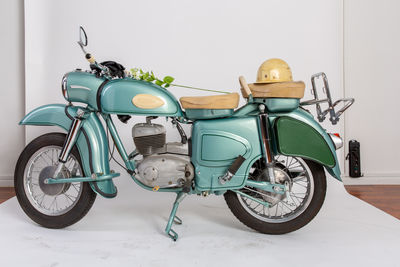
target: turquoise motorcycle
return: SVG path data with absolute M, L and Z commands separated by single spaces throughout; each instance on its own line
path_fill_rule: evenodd
M 326 191 L 326 181 L 325 170 L 336 179 L 341 180 L 336 151 L 344 144 L 339 134 L 328 134 L 303 106 L 316 104 L 318 119 L 321 123 L 329 114 L 331 123 L 336 124 L 341 114 L 353 103 L 354 99 L 342 99 L 332 103 L 326 74 L 320 73 L 312 76 L 314 99 L 299 103 L 304 94 L 304 84 L 283 83 L 247 84 L 243 77 L 239 78 L 242 94 L 247 103 L 238 109 L 239 93 L 201 97 L 182 97 L 179 101 L 165 88 L 151 82 L 138 79 L 127 72 L 121 64 L 110 61 L 99 63 L 86 50 L 88 37 L 81 27 L 79 44 L 90 64 L 90 70 L 83 71 L 79 69 L 68 73 L 62 79 L 61 91 L 68 104 L 52 104 L 39 107 L 29 113 L 21 120 L 20 125 L 58 126 L 67 133 L 49 133 L 38 137 L 28 144 L 19 157 L 15 171 L 15 189 L 18 200 L 23 210 L 33 221 L 47 228 L 64 228 L 77 222 L 87 214 L 98 195 L 107 198 L 114 198 L 118 194 L 113 179 L 121 175 L 110 169 L 109 159 L 115 159 L 113 154 L 115 147 L 124 162 L 119 164 L 139 186 L 155 193 L 166 192 L 177 193 L 165 231 L 175 242 L 179 235 L 172 229 L 172 225 L 183 223 L 176 215 L 179 204 L 188 195 L 223 195 L 230 210 L 242 223 L 259 232 L 269 234 L 283 234 L 299 229 L 312 220 L 322 206 Z M 146 117 L 146 122 L 133 124 L 132 136 L 135 147 L 134 151 L 127 151 L 112 120 L 117 118 L 127 124 L 132 115 Z M 166 127 L 152 122 L 156 117 L 165 117 L 175 126 L 180 136 L 180 142 L 166 142 Z M 326 99 L 319 99 L 315 79 L 323 77 Z M 191 138 L 187 136 L 181 124 L 191 125 Z M 335 112 L 338 103 L 344 103 L 343 108 Z M 323 102 L 329 106 L 324 112 L 321 108 Z

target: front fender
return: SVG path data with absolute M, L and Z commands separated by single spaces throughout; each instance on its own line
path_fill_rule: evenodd
M 89 116 L 83 121 L 81 131 L 77 139 L 76 144 L 81 157 L 84 172 L 86 176 L 90 176 L 92 173 L 101 174 L 109 174 L 110 172 L 108 157 L 108 141 L 103 127 L 99 119 L 95 113 L 91 112 Z M 73 119 L 76 115 L 78 107 L 72 106 L 68 106 L 61 104 L 51 104 L 36 108 L 24 117 L 19 124 L 24 125 L 54 126 L 58 126 L 67 131 L 69 130 Z M 117 191 L 112 180 L 106 180 L 108 181 L 96 182 L 91 182 L 90 184 L 93 190 L 105 197 L 115 197 Z M 79 107 L 80 110 L 85 108 Z
M 279 114 L 271 114 L 270 118 L 272 127 L 274 131 L 276 142 L 276 149 L 281 154 L 289 156 L 297 156 L 306 158 L 314 161 L 324 166 L 331 175 L 340 181 L 341 181 L 339 164 L 337 158 L 334 144 L 329 136 L 323 128 L 313 119 L 312 115 L 300 109 L 298 109 L 289 113 Z

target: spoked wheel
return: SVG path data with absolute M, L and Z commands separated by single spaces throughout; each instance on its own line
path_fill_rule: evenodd
M 295 157 L 290 157 L 279 155 L 276 159 L 277 164 L 274 169 L 276 183 L 284 184 L 287 190 L 284 194 L 273 193 L 250 187 L 244 187 L 240 191 L 269 205 L 264 205 L 240 194 L 230 191 L 225 194 L 225 199 L 229 207 L 235 216 L 243 223 L 249 227 L 257 231 L 268 234 L 282 234 L 297 230 L 305 225 L 313 219 L 320 209 L 324 201 L 326 190 L 326 179 L 323 167 L 315 162 Z M 268 181 L 261 161 L 257 161 L 251 170 L 249 179 L 260 181 Z
M 84 176 L 79 153 L 75 146 L 72 150 L 70 156 L 61 172 L 55 177 L 59 155 L 66 137 L 65 134 L 57 133 L 53 133 L 40 136 L 31 142 L 24 150 L 21 154 L 16 166 L 14 182 L 17 198 L 23 210 L 32 220 L 41 225 L 48 228 L 62 228 L 73 224 L 80 220 L 89 210 L 95 201 L 96 195 L 91 189 L 89 183 L 44 184 L 45 179 L 49 178 L 67 178 Z

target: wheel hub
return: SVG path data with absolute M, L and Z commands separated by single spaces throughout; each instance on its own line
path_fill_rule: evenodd
M 59 184 L 45 184 L 45 180 L 49 178 L 70 178 L 71 177 L 69 172 L 67 168 L 63 167 L 59 174 L 55 177 L 55 173 L 57 169 L 57 166 L 48 166 L 44 168 L 40 171 L 39 178 L 39 186 L 43 193 L 47 195 L 53 196 L 58 195 L 65 192 L 69 189 L 70 185 L 69 183 Z
M 274 167 L 275 183 L 276 184 L 280 184 L 285 185 L 285 187 L 286 191 L 290 191 L 292 187 L 292 181 L 287 173 L 282 169 L 278 167 Z M 262 198 L 269 203 L 271 207 L 275 205 L 279 202 L 285 199 L 287 194 L 282 194 L 270 192 L 263 191 L 263 190 L 258 189 L 256 190 L 262 193 Z M 265 172 L 261 176 L 266 176 L 264 174 Z

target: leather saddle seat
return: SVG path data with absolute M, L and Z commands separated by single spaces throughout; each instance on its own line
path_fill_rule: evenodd
M 210 96 L 188 97 L 180 97 L 180 101 L 182 108 L 187 109 L 234 109 L 238 107 L 239 101 L 239 93 L 230 93 L 230 94 Z
M 259 83 L 247 84 L 242 76 L 240 79 L 241 87 L 241 91 L 244 98 L 248 98 L 251 91 L 253 98 L 293 98 L 300 99 L 304 97 L 305 85 L 303 81 L 291 82 L 263 83 Z M 182 108 L 187 109 L 234 109 L 238 107 L 239 99 L 239 93 L 230 93 L 230 94 L 210 96 L 188 97 L 181 97 L 180 101 Z M 244 88 L 247 87 L 247 90 Z

